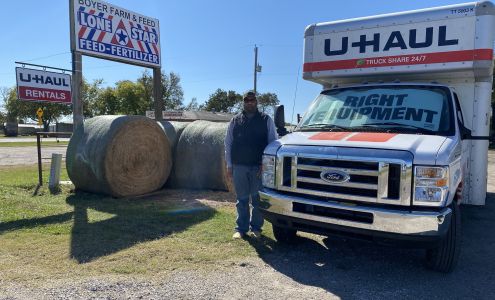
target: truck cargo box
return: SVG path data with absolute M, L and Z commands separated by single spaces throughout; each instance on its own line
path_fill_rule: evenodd
M 475 2 L 427 9 L 331 22 L 314 24 L 307 27 L 305 37 L 303 78 L 327 85 L 345 82 L 360 82 L 364 80 L 409 80 L 439 78 L 475 78 L 490 77 L 492 72 L 493 34 L 495 26 L 495 8 L 491 2 Z M 431 73 L 438 73 L 435 77 Z

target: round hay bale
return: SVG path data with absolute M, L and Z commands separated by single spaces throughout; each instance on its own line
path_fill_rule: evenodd
M 173 166 L 168 180 L 164 187 L 173 188 L 172 182 L 171 178 L 173 178 L 175 173 L 176 163 L 175 164 L 176 152 L 177 144 L 181 135 L 184 130 L 191 122 L 164 121 L 160 121 L 157 123 L 161 126 L 171 145 L 172 151 Z
M 186 127 L 180 136 L 177 146 L 175 158 L 174 169 L 170 179 L 170 186 L 176 188 L 201 189 L 226 190 L 232 190 L 232 185 L 228 179 L 224 156 L 224 142 L 228 126 L 228 123 L 223 122 L 195 121 Z
M 175 148 L 176 150 L 177 143 L 183 131 L 191 122 L 187 122 L 167 121 L 158 121 L 159 125 L 161 126 L 169 140 L 172 150 L 173 156 L 175 153 Z
M 67 150 L 66 162 L 68 175 L 77 189 L 91 192 L 107 194 L 116 197 L 122 197 L 140 195 L 154 191 L 162 187 L 170 174 L 172 163 L 170 143 L 160 127 L 156 122 L 143 116 L 101 116 L 86 120 L 84 125 L 74 132 Z

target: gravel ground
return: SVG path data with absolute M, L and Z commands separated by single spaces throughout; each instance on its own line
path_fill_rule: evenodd
M 24 165 L 37 164 L 38 160 L 37 151 L 37 146 L 23 146 L 21 147 L 0 147 L 0 166 L 19 165 Z M 42 163 L 50 163 L 52 153 L 59 153 L 63 155 L 63 160 L 65 160 L 67 145 L 50 147 L 52 146 L 43 146 L 41 150 L 42 158 Z
M 260 257 L 220 265 L 213 271 L 175 271 L 165 278 L 146 279 L 130 277 L 104 277 L 78 282 L 51 281 L 35 288 L 0 281 L 0 299 L 275 299 L 406 299 L 443 299 L 495 299 L 493 284 L 495 280 L 495 216 L 495 151 L 490 151 L 488 204 L 483 207 L 463 206 L 463 248 L 458 266 L 454 272 L 446 275 L 428 271 L 422 266 L 423 251 L 393 248 L 360 242 L 331 239 L 313 235 L 303 234 L 298 243 L 292 246 L 281 246 L 266 238 L 263 244 L 253 243 Z

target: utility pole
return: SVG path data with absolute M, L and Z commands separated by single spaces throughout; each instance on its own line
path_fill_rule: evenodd
M 254 88 L 253 90 L 256 96 L 257 90 L 257 73 L 260 72 L 261 72 L 261 67 L 262 66 L 258 65 L 257 55 L 258 57 L 258 48 L 255 44 L 254 53 L 255 51 L 254 69 Z

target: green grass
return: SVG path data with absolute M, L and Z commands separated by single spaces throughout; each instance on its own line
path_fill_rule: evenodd
M 230 193 L 194 192 L 179 190 L 166 190 L 148 197 L 116 199 L 110 197 L 71 191 L 72 186 L 63 186 L 59 195 L 51 195 L 45 186 L 41 187 L 36 194 L 37 172 L 36 166 L 0 167 L 0 272 L 2 280 L 34 284 L 48 280 L 61 279 L 74 280 L 97 276 L 132 275 L 151 279 L 166 276 L 173 270 L 206 270 L 227 267 L 239 259 L 257 256 L 260 250 L 272 251 L 272 237 L 271 226 L 265 226 L 267 238 L 253 242 L 231 240 L 235 219 L 235 209 L 233 204 L 199 200 L 204 198 L 221 201 L 234 198 Z M 62 180 L 68 180 L 66 172 L 62 170 Z M 48 178 L 48 171 L 44 171 L 44 178 Z
M 0 147 L 22 147 L 33 146 L 37 146 L 37 142 L 2 142 L 0 138 Z M 44 141 L 46 142 L 41 142 L 41 146 L 43 147 L 50 146 L 66 146 L 68 145 L 68 141 L 58 141 L 60 142 L 52 141 Z

